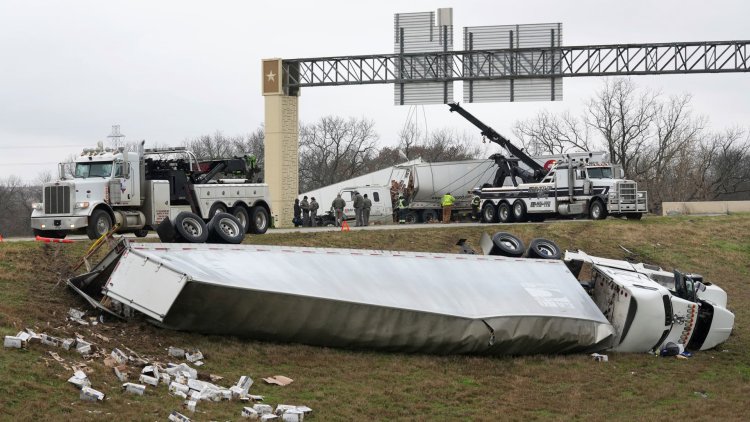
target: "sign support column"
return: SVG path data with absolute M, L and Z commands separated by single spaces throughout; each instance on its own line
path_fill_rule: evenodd
M 282 59 L 266 59 L 262 62 L 263 78 L 263 92 L 265 103 L 264 173 L 264 181 L 268 184 L 271 197 L 271 210 L 275 227 L 292 227 L 293 211 L 293 203 L 299 192 L 298 170 L 299 166 L 298 157 L 299 151 L 298 128 L 298 89 L 294 90 L 294 96 L 285 91 L 282 82 Z

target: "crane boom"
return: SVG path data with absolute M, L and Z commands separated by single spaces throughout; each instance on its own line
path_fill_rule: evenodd
M 509 140 L 498 133 L 459 105 L 459 103 L 449 103 L 450 111 L 459 113 L 463 117 L 478 128 L 480 129 L 482 135 L 503 147 L 525 164 L 536 174 L 545 172 L 544 167 L 538 163 L 520 149 L 513 145 Z

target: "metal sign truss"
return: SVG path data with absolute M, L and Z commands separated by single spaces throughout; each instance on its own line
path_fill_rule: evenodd
M 585 46 L 458 51 L 311 58 L 283 60 L 284 83 L 287 88 L 339 85 L 465 81 L 591 76 L 675 74 L 704 73 L 745 72 L 750 70 L 749 41 L 716 41 L 643 44 L 595 45 Z

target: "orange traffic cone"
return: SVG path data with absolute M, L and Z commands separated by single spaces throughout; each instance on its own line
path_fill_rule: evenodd
M 342 220 L 341 225 L 341 231 L 345 231 L 348 232 L 350 231 L 350 227 L 346 221 L 347 220 Z

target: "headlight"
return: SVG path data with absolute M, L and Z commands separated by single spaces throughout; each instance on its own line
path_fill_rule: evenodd
M 43 210 L 43 203 L 32 203 L 32 209 L 35 210 Z
M 75 208 L 78 209 L 85 209 L 89 207 L 89 202 L 78 202 L 75 204 Z
M 617 193 L 615 192 L 610 192 L 608 195 L 610 199 L 615 199 L 617 197 Z
M 641 191 L 637 193 L 637 197 L 642 199 L 643 198 L 645 197 L 644 192 Z

